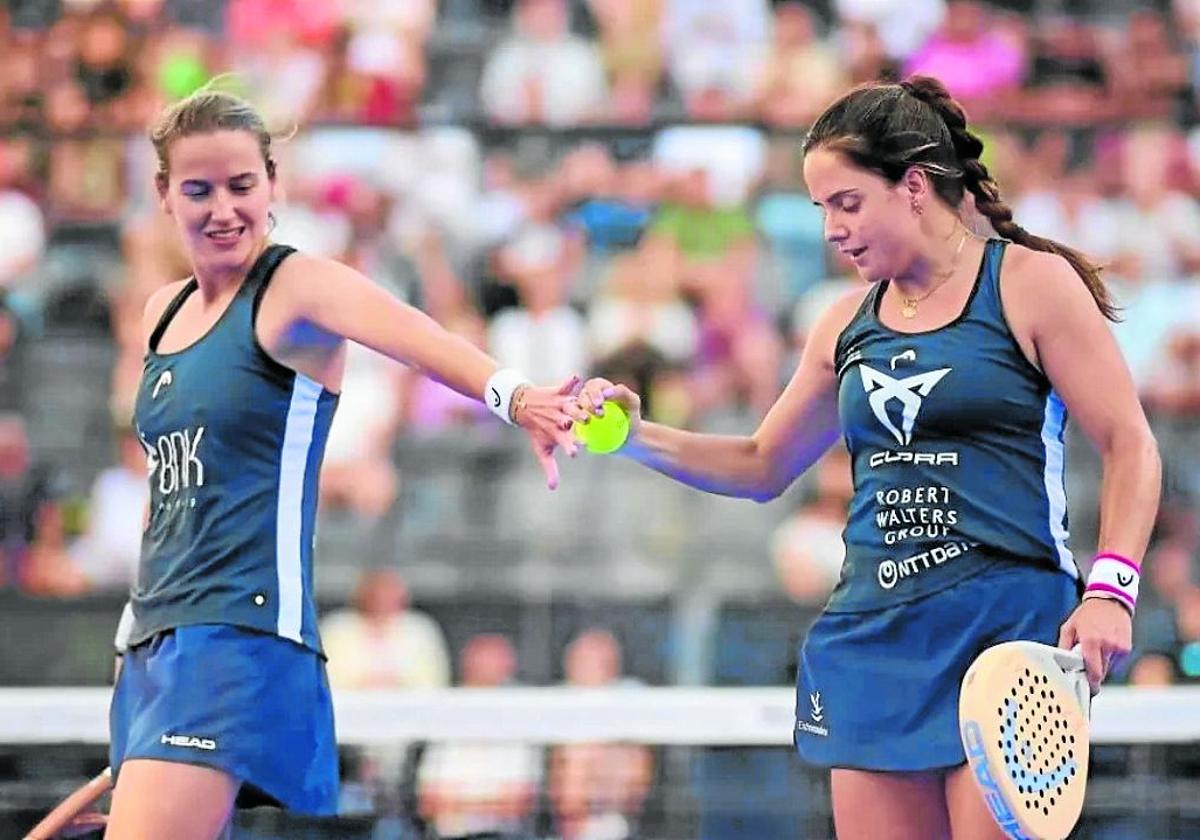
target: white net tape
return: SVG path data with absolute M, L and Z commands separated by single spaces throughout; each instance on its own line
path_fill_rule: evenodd
M 457 689 L 418 691 L 343 692 L 334 695 L 338 741 L 346 746 L 413 740 L 524 741 L 540 743 L 615 741 L 662 745 L 727 746 L 789 745 L 792 741 L 794 690 L 787 688 L 662 688 L 625 687 L 613 689 L 513 688 L 481 690 Z M 110 688 L 31 688 L 0 690 L 0 744 L 107 743 Z M 1200 743 L 1200 686 L 1161 688 L 1106 688 L 1093 702 L 1091 721 L 1092 743 Z

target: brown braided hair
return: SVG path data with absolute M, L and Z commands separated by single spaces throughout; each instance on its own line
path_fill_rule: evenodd
M 1110 320 L 1118 320 L 1117 307 L 1101 277 L 1101 269 L 1078 251 L 1053 240 L 1032 234 L 1014 222 L 1011 208 L 1001 198 L 999 187 L 981 160 L 984 142 L 969 129 L 964 111 L 938 79 L 927 76 L 914 76 L 897 84 L 876 82 L 857 87 L 836 101 L 817 119 L 804 141 L 804 153 L 820 146 L 844 154 L 857 166 L 876 173 L 895 185 L 914 166 L 926 172 L 936 194 L 952 208 L 958 209 L 967 191 L 973 195 L 977 211 L 988 218 L 998 235 L 1033 250 L 1057 254 L 1067 260 L 1086 285 L 1102 314 Z

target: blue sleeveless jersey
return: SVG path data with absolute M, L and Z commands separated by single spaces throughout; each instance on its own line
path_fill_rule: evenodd
M 1063 437 L 1067 411 L 1045 376 L 1026 360 L 1004 317 L 998 288 L 1005 241 L 988 241 L 974 288 L 959 318 L 944 327 L 920 333 L 901 333 L 884 326 L 877 316 L 886 282 L 874 287 L 838 340 L 835 357 L 839 386 L 839 414 L 852 461 L 855 491 L 845 532 L 846 556 L 841 578 L 827 608 L 835 613 L 872 610 L 906 602 L 957 583 L 1003 557 L 1046 566 L 1079 577 L 1068 546 Z
M 132 605 L 135 620 L 131 645 L 164 630 L 194 624 L 228 624 L 279 635 L 320 652 L 313 589 L 312 563 L 318 475 L 337 397 L 312 380 L 272 360 L 260 346 L 253 331 L 258 305 L 276 267 L 294 249 L 272 245 L 259 257 L 224 313 L 204 337 L 177 353 L 156 351 L 165 328 L 197 285 L 193 278 L 168 306 L 152 336 L 135 407 L 136 429 L 148 453 L 151 508 Z

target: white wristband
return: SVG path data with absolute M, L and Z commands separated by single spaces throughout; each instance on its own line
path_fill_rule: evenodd
M 1137 565 L 1125 557 L 1108 553 L 1100 553 L 1093 561 L 1083 598 L 1101 597 L 1117 600 L 1133 614 L 1138 596 L 1140 577 L 1140 570 Z
M 509 425 L 515 425 L 510 415 L 511 402 L 514 393 L 519 387 L 532 384 L 529 380 L 517 371 L 505 367 L 494 372 L 486 384 L 484 392 L 484 400 L 488 408 L 502 420 Z

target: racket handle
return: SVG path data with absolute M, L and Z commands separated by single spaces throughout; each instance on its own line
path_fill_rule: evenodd
M 1083 658 L 1081 645 L 1076 644 L 1069 650 L 1064 650 L 1060 648 L 1054 648 L 1054 657 L 1059 666 L 1066 671 L 1084 671 L 1086 670 Z
M 1070 650 L 1054 649 L 1053 656 L 1056 662 L 1063 671 L 1080 704 L 1086 715 L 1090 715 L 1091 692 L 1087 677 L 1081 646 L 1076 644 Z
M 105 768 L 101 773 L 73 792 L 57 806 L 29 832 L 25 836 L 24 840 L 51 840 L 66 828 L 84 811 L 111 789 L 113 782 L 110 768 Z

